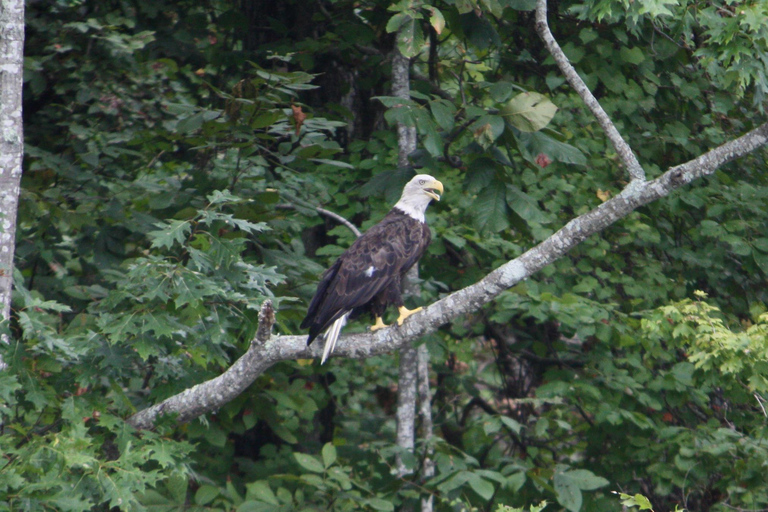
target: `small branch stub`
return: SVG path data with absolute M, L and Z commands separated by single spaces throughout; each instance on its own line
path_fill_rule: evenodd
M 271 335 L 272 328 L 275 322 L 275 313 L 272 302 L 271 300 L 265 300 L 262 305 L 260 310 L 258 319 L 259 323 L 256 334 L 250 345 L 262 345 L 267 341 L 268 341 Z

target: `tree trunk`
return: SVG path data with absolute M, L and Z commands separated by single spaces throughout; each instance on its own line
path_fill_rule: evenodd
M 417 353 L 412 344 L 408 343 L 401 348 L 398 380 L 397 421 L 397 444 L 404 451 L 413 452 L 414 447 L 417 373 Z M 392 91 L 394 96 L 410 100 L 410 61 L 395 47 L 393 51 L 392 68 Z M 398 124 L 398 164 L 401 169 L 409 165 L 408 155 L 416 149 L 416 131 L 414 127 Z M 402 457 L 398 455 L 396 462 L 397 475 L 401 477 L 412 472 L 404 463 Z M 418 275 L 418 270 L 415 266 L 406 277 L 406 296 L 413 292 L 412 286 L 414 282 L 413 278 L 414 272 Z
M 11 298 L 13 279 L 13 261 L 15 245 L 16 220 L 22 168 L 23 146 L 22 99 L 24 31 L 24 0 L 4 0 L 0 9 L 0 302 L 2 306 L 2 320 L 10 319 Z M 0 356 L 0 371 L 7 366 Z M 2 342 L 8 343 L 7 339 L 3 337 Z

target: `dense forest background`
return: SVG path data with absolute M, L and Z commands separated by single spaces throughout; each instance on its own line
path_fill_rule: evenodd
M 657 510 L 752 510 L 768 508 L 768 421 L 763 399 L 768 396 L 768 177 L 763 149 L 627 216 L 488 305 L 421 339 L 431 354 L 433 437 L 406 454 L 394 443 L 397 353 L 361 360 L 293 361 L 277 364 L 225 408 L 183 425 L 165 416 L 153 430 L 137 431 L 123 420 L 132 414 L 220 373 L 247 349 L 255 333 L 259 308 L 268 297 L 277 308 L 275 331 L 296 335 L 321 271 L 355 239 L 351 230 L 316 209 L 325 207 L 364 229 L 383 217 L 415 171 L 431 173 L 445 184 L 445 196 L 426 213 L 435 236 L 420 266 L 420 295 L 408 306 L 423 305 L 474 282 L 621 190 L 628 178 L 604 133 L 562 76 L 534 29 L 532 0 L 283 0 L 27 1 L 24 98 L 25 160 L 18 222 L 13 317 L 3 325 L 12 342 L 0 348 L 10 369 L 0 374 L 0 504 L 13 510 L 414 510 L 423 496 L 432 495 L 436 511 L 497 510 L 502 505 L 526 508 L 547 499 L 547 510 L 621 510 L 617 492 L 642 495 L 625 502 Z M 768 6 L 760 0 L 562 0 L 549 3 L 549 20 L 556 39 L 641 161 L 650 179 L 763 123 L 768 79 Z M 391 62 L 395 48 L 412 59 L 411 101 L 391 98 Z M 397 122 L 416 126 L 420 144 L 407 168 L 397 166 Z M 420 477 L 426 450 L 433 450 L 435 477 Z M 397 455 L 414 471 L 404 478 L 393 472 Z M 362 333 L 368 319 L 346 329 Z

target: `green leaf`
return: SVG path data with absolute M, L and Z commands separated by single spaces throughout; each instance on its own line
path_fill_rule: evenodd
M 575 469 L 563 473 L 570 480 L 582 490 L 594 490 L 605 486 L 609 484 L 608 480 L 595 474 L 588 470 L 580 469 Z
M 502 423 L 508 428 L 517 434 L 519 434 L 522 428 L 522 425 L 511 417 L 501 415 L 503 416 L 499 417 Z
M 619 494 L 622 504 L 626 507 L 637 507 L 641 510 L 653 510 L 650 502 L 646 496 L 639 494 L 635 494 L 634 496 L 623 493 Z
M 445 19 L 442 13 L 438 8 L 431 6 L 427 6 L 426 9 L 430 11 L 430 16 L 429 21 L 435 31 L 438 35 L 441 34 L 446 25 Z
M 563 473 L 555 473 L 554 478 L 554 487 L 556 494 L 558 503 L 559 503 L 571 512 L 579 512 L 583 500 L 581 492 L 578 486 L 567 478 Z
M 580 150 L 566 143 L 557 140 L 542 132 L 534 132 L 530 133 L 516 133 L 515 137 L 521 150 L 525 159 L 532 163 L 536 163 L 536 159 L 538 155 L 543 154 L 553 160 L 568 164 L 580 165 L 585 166 L 587 163 L 587 158 Z
M 329 159 L 317 158 L 311 158 L 310 161 L 335 167 L 346 169 L 354 170 L 355 166 L 343 161 Z
M 513 97 L 500 111 L 502 116 L 506 118 L 509 123 L 521 131 L 526 132 L 535 132 L 547 126 L 557 111 L 557 107 L 545 96 L 536 92 L 526 92 Z
M 334 464 L 337 458 L 336 448 L 333 444 L 329 442 L 324 445 L 321 452 L 323 460 L 323 465 L 327 468 Z
M 507 0 L 507 5 L 515 10 L 528 11 L 534 10 L 536 7 L 536 0 Z
M 549 218 L 539 207 L 537 201 L 513 185 L 506 185 L 506 197 L 507 205 L 516 213 L 527 222 L 535 222 L 541 224 L 545 224 L 551 221 Z
M 505 187 L 501 183 L 494 182 L 480 191 L 472 204 L 472 210 L 474 213 L 474 226 L 481 232 L 487 231 L 494 232 L 500 231 L 509 227 L 508 214 L 506 202 Z
M 477 0 L 456 0 L 455 5 L 460 15 L 461 14 L 465 14 L 474 11 L 477 5 Z
M 419 54 L 425 43 L 425 37 L 420 23 L 416 19 L 410 18 L 402 24 L 397 34 L 397 42 L 398 48 L 403 56 L 410 58 L 414 57 Z
M 198 505 L 206 505 L 213 501 L 219 494 L 219 488 L 209 485 L 205 484 L 199 488 L 195 494 L 195 503 Z
M 623 60 L 631 64 L 635 65 L 639 64 L 645 60 L 645 55 L 643 51 L 640 47 L 635 47 L 631 49 L 624 47 L 622 47 L 620 51 L 620 55 Z
M 256 501 L 245 501 L 237 507 L 236 512 L 276 512 L 281 510 L 280 506 Z
M 175 242 L 182 246 L 187 238 L 191 230 L 191 224 L 187 221 L 172 220 L 161 223 L 157 225 L 163 229 L 149 232 L 148 236 L 152 241 L 151 247 L 164 248 L 171 248 Z
M 571 470 L 556 472 L 554 476 L 554 487 L 557 494 L 558 502 L 572 512 L 578 512 L 581 507 L 582 501 L 582 490 L 594 490 L 609 484 L 607 479 L 595 475 L 590 471 L 582 469 Z
M 183 133 L 190 133 L 198 130 L 202 125 L 204 121 L 204 112 L 199 112 L 190 116 L 179 121 L 176 126 L 176 131 Z
M 448 130 L 452 129 L 455 123 L 456 108 L 453 103 L 443 99 L 430 101 L 430 108 L 437 124 L 444 130 Z
M 301 453 L 294 452 L 294 457 L 299 464 L 305 469 L 312 472 L 317 473 L 323 473 L 325 468 L 322 463 L 315 458 L 309 455 Z
M 237 203 L 244 201 L 243 199 L 234 195 L 228 190 L 224 189 L 225 190 L 215 190 L 207 196 L 207 201 L 208 199 L 210 205 L 215 205 Z
M 393 503 L 382 499 L 376 498 L 372 498 L 365 501 L 366 504 L 375 510 L 385 512 L 394 512 L 395 508 Z
M 488 502 L 493 496 L 494 492 L 494 487 L 492 483 L 482 478 L 474 473 L 468 473 L 468 482 L 471 488 L 481 497 Z
M 246 500 L 253 500 L 268 503 L 274 505 L 278 505 L 280 504 L 276 496 L 267 482 L 263 481 L 255 481 L 246 484 Z
M 392 33 L 396 32 L 404 25 L 408 22 L 412 21 L 412 17 L 406 12 L 399 12 L 391 17 L 386 26 L 387 33 Z

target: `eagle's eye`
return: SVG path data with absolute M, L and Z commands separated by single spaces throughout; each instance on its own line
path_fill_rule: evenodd
M 424 185 L 426 182 L 426 180 L 422 179 L 420 181 L 419 179 L 419 184 L 422 185 Z

